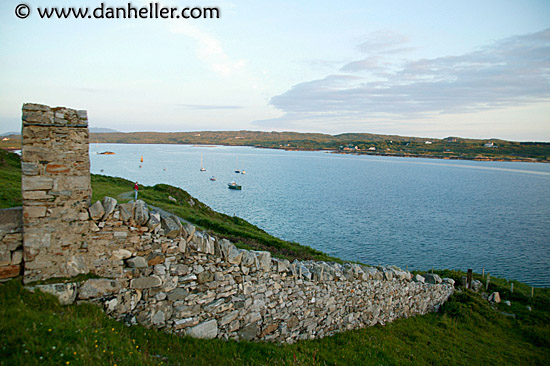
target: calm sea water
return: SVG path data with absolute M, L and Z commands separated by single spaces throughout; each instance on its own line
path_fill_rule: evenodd
M 489 272 L 493 275 L 519 280 L 535 286 L 550 287 L 550 164 L 458 161 L 343 155 L 320 152 L 291 152 L 243 147 L 166 145 L 90 144 L 91 172 L 122 177 L 148 185 L 163 183 L 181 187 L 217 211 L 242 217 L 277 237 L 307 245 L 341 258 L 371 264 L 396 265 L 403 268 L 416 269 L 446 268 Z M 227 183 L 234 181 L 243 186 L 242 191 L 228 190 Z M 116 155 L 99 155 L 95 152 L 114 151 Z M 201 153 L 206 172 L 200 172 Z M 234 173 L 236 168 L 247 171 L 245 175 Z M 213 174 L 218 179 L 214 182 L 209 180 Z

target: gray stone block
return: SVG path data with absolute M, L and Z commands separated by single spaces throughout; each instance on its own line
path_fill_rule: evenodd
M 185 334 L 195 338 L 212 339 L 217 337 L 218 331 L 218 326 L 216 320 L 208 320 L 193 327 L 188 329 Z

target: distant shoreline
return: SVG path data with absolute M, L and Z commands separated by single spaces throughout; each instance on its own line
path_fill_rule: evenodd
M 494 139 L 475 139 L 451 137 L 440 139 L 361 133 L 347 133 L 336 135 L 315 133 L 247 131 L 235 131 L 170 132 L 166 133 L 155 132 L 111 133 L 91 133 L 89 139 L 91 143 L 148 144 L 171 144 L 207 147 L 216 146 L 238 146 L 290 151 L 323 151 L 332 153 L 360 155 L 455 160 L 550 163 L 550 142 L 523 142 Z M 11 150 L 18 150 L 19 136 L 7 136 L 0 143 L 0 148 Z
M 513 162 L 536 163 L 550 163 L 550 160 L 544 160 L 532 158 L 524 158 L 518 157 L 514 158 L 494 157 L 487 157 L 483 156 L 471 158 L 453 155 L 443 156 L 430 154 L 392 153 L 379 152 L 361 151 L 343 151 L 327 148 L 323 149 L 286 147 L 269 147 L 258 145 L 240 145 L 218 144 L 197 144 L 175 143 L 137 143 L 120 143 L 123 144 L 155 144 L 178 145 L 184 145 L 196 147 L 213 147 L 218 146 L 241 147 L 289 151 L 319 151 L 336 154 L 351 155 L 383 156 L 394 157 L 417 158 L 421 158 L 443 160 L 456 160 L 479 161 Z M 96 144 L 111 144 L 111 142 L 90 142 Z

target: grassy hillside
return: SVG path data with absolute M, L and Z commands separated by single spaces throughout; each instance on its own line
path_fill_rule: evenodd
M 19 156 L 1 149 L 0 150 L 0 208 L 21 206 L 21 165 Z
M 0 365 L 256 365 L 410 365 L 466 365 L 489 364 L 516 365 L 520 364 L 547 365 L 550 359 L 550 289 L 536 289 L 532 299 L 530 287 L 514 281 L 514 293 L 510 293 L 510 282 L 492 277 L 488 292 L 499 291 L 503 300 L 511 300 L 511 307 L 503 304 L 492 306 L 478 294 L 467 290 L 458 292 L 436 313 L 396 321 L 387 325 L 346 332 L 319 340 L 301 341 L 289 346 L 259 342 L 241 342 L 184 338 L 139 326 L 128 327 L 107 317 L 99 307 L 88 304 L 62 306 L 50 295 L 25 291 L 18 278 L 0 286 Z M 148 203 L 163 207 L 203 227 L 231 238 L 244 246 L 267 248 L 276 254 L 290 257 L 324 258 L 323 253 L 275 238 L 243 220 L 218 213 L 189 196 L 185 191 L 164 184 L 140 189 L 140 194 Z M 13 154 L 0 151 L 1 207 L 20 205 L 20 181 L 19 158 Z M 107 195 L 115 197 L 128 191 L 132 183 L 124 179 L 93 175 L 92 182 L 95 200 Z M 465 273 L 446 270 L 436 272 L 459 281 Z M 168 200 L 167 195 L 175 196 L 177 203 Z M 486 281 L 479 275 L 474 275 L 477 280 Z
M 468 290 L 455 294 L 442 308 L 440 312 L 396 321 L 387 325 L 346 332 L 322 339 L 298 342 L 292 345 L 282 345 L 260 342 L 241 342 L 184 338 L 139 326 L 128 327 L 107 317 L 100 308 L 89 304 L 62 306 L 50 295 L 25 291 L 16 279 L 0 287 L 0 365 L 244 365 L 435 365 L 547 365 L 550 358 L 550 291 L 537 289 L 534 299 L 530 299 L 530 287 L 514 282 L 514 294 L 509 293 L 507 280 L 492 279 L 489 291 L 500 291 L 503 297 L 512 301 L 511 308 L 503 304 L 493 307 L 479 295 Z M 445 274 L 460 277 L 465 273 L 451 272 Z

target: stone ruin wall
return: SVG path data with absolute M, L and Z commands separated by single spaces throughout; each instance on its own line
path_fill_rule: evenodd
M 31 180 L 45 183 L 23 191 L 33 193 L 24 200 L 23 213 L 39 212 L 23 218 L 24 260 L 24 282 L 92 272 L 99 277 L 76 283 L 30 286 L 56 295 L 64 304 L 87 301 L 99 304 L 111 316 L 128 324 L 140 324 L 178 334 L 207 338 L 262 340 L 289 342 L 326 336 L 341 331 L 385 323 L 395 319 L 435 311 L 454 291 L 453 281 L 433 275 L 412 277 L 410 273 L 394 267 L 377 267 L 309 261 L 290 261 L 273 258 L 269 252 L 241 250 L 225 239 L 213 236 L 174 216 L 152 211 L 143 200 L 120 204 L 110 196 L 89 206 L 89 173 L 76 168 L 88 165 L 87 130 L 72 134 L 67 133 L 54 144 L 46 137 L 44 142 L 53 148 L 61 147 L 66 160 L 56 159 L 56 154 L 50 151 L 51 160 L 23 160 L 22 164 L 35 175 L 24 173 L 23 178 L 40 177 Z M 36 132 L 49 136 L 61 133 L 54 124 L 50 133 L 42 129 L 26 133 L 33 138 L 32 151 L 42 154 Z M 71 161 L 64 146 L 73 146 L 83 150 L 85 144 L 86 154 Z M 49 241 L 36 241 L 40 226 L 49 236 Z M 48 114 L 48 107 L 32 105 L 32 111 L 41 110 Z M 48 164 L 55 164 L 55 171 L 47 171 Z M 73 190 L 74 195 L 53 194 Z M 75 142 L 66 140 L 75 137 Z
M 86 111 L 78 111 L 62 107 L 52 108 L 43 105 L 26 103 L 22 109 L 22 160 L 23 232 L 25 271 L 25 281 L 32 281 L 54 277 L 67 277 L 86 272 L 86 265 L 80 252 L 82 247 L 86 246 L 87 224 L 87 210 L 91 196 L 90 169 L 88 146 L 88 123 Z
M 179 334 L 205 338 L 240 339 L 256 339 L 288 342 L 325 336 L 341 331 L 390 322 L 397 318 L 426 313 L 437 309 L 453 292 L 452 280 L 441 280 L 435 275 L 428 278 L 429 284 L 420 275 L 413 278 L 410 273 L 394 267 L 369 267 L 356 264 L 341 264 L 310 261 L 290 261 L 273 258 L 269 252 L 238 249 L 228 240 L 213 236 L 173 216 L 165 216 L 149 210 L 145 202 L 141 201 L 119 204 L 113 198 L 107 197 L 90 207 L 91 244 L 88 249 L 93 253 L 94 263 L 90 271 L 104 278 L 91 279 L 79 284 L 75 283 L 39 286 L 42 290 L 57 294 L 66 303 L 89 301 L 100 304 L 110 316 L 130 324 L 141 324 Z

